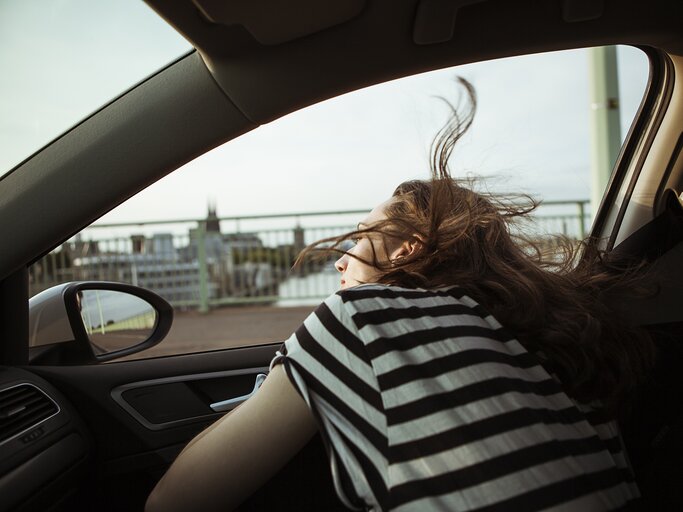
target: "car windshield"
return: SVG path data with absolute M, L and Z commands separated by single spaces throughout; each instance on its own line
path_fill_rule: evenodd
M 122 92 L 191 49 L 189 43 L 173 30 L 144 3 L 138 0 L 119 0 L 112 2 L 85 0 L 11 0 L 0 2 L 0 129 L 0 177 L 4 175 L 40 148 Z

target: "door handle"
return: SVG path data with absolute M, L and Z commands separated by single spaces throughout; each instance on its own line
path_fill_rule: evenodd
M 248 394 L 210 404 L 211 409 L 216 412 L 225 412 L 234 408 L 254 395 L 266 379 L 266 374 L 260 373 L 256 377 L 253 390 Z

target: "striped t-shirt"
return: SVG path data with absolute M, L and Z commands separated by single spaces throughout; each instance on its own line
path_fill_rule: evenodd
M 427 290 L 378 285 L 364 285 L 340 291 L 323 302 L 285 343 L 272 364 L 283 363 L 290 380 L 311 408 L 328 448 L 335 486 L 342 501 L 352 508 L 378 510 L 572 510 L 583 511 L 620 509 L 639 496 L 614 422 L 602 422 L 586 407 L 576 405 L 563 391 L 560 385 L 514 337 L 460 288 Z

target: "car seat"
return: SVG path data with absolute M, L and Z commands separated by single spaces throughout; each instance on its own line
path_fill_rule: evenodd
M 613 250 L 610 257 L 633 257 L 650 261 L 651 275 L 658 291 L 655 296 L 634 301 L 626 305 L 628 316 L 634 323 L 647 329 L 652 337 L 657 349 L 656 363 L 647 380 L 635 393 L 632 410 L 620 423 L 623 438 L 642 496 L 638 508 L 644 510 L 683 510 L 683 473 L 681 466 L 683 455 L 683 208 L 675 191 L 667 190 L 662 197 L 664 206 L 663 212 Z

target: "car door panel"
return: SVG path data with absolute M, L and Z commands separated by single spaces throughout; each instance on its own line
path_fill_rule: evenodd
M 87 366 L 33 366 L 30 370 L 50 382 L 69 399 L 93 436 L 95 449 L 94 470 L 88 483 L 68 506 L 85 510 L 96 504 L 104 510 L 138 510 L 153 486 L 190 439 L 222 415 L 211 410 L 210 404 L 225 399 L 246 395 L 253 391 L 256 375 L 266 370 L 279 345 L 273 344 L 201 353 Z M 317 436 L 262 489 L 243 505 L 242 510 L 260 510 L 271 505 L 286 510 L 343 509 L 334 492 L 321 439 Z M 282 502 L 284 492 L 287 496 L 286 503 Z
M 252 388 L 256 373 L 267 366 L 278 348 L 278 344 L 261 346 L 97 365 L 75 366 L 37 366 L 30 369 L 50 382 L 67 396 L 92 431 L 102 459 L 106 461 L 159 449 L 185 442 L 222 414 L 210 412 L 209 403 L 219 396 L 220 386 L 226 385 L 222 399 L 243 394 L 250 381 Z M 169 414 L 177 391 L 183 389 L 187 416 L 181 417 L 176 413 L 171 422 L 158 419 L 164 414 Z M 154 392 L 157 410 L 151 411 L 145 401 L 128 396 L 124 398 L 126 390 L 137 390 Z M 147 423 L 155 428 L 150 428 L 132 414 L 131 409 L 141 418 L 149 417 Z M 123 407 L 115 395 L 126 403 L 133 402 L 138 406 Z

